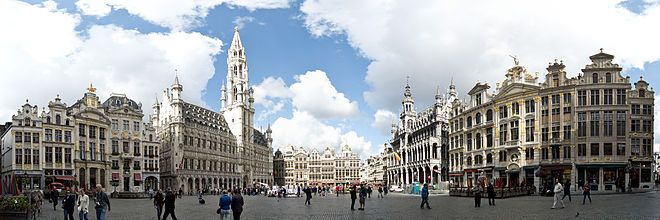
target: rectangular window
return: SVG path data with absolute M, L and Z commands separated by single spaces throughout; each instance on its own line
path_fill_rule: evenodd
M 557 122 L 560 121 L 560 112 L 561 114 L 560 108 L 553 108 L 552 111 L 552 120 L 553 122 Z
M 487 147 L 492 147 L 493 145 L 493 128 L 491 127 L 492 128 L 487 128 L 486 131 Z
M 512 121 L 510 122 L 511 132 L 511 140 L 518 140 L 519 138 L 519 122 L 517 119 L 516 121 Z
M 499 112 L 500 116 L 501 119 L 509 117 L 508 116 L 508 110 L 506 106 L 503 106 L 501 107 Z
M 640 105 L 636 104 L 632 104 L 634 105 L 631 105 L 631 114 L 633 115 L 637 115 L 641 114 L 640 109 Z
M 23 160 L 22 149 L 16 149 L 15 152 L 15 160 L 16 164 L 23 164 Z
M 45 141 L 53 141 L 53 130 L 51 129 L 46 129 L 44 130 L 45 136 Z
M 548 101 L 549 101 L 547 96 L 543 96 L 542 98 L 541 96 L 541 104 L 542 106 L 546 106 L 548 105 Z
M 562 149 L 564 149 L 564 158 L 571 158 L 571 147 L 567 146 L 566 146 Z
M 572 101 L 571 93 L 564 93 L 563 98 L 564 96 L 564 103 L 566 104 L 570 104 Z
M 548 147 L 544 147 L 540 150 L 542 150 L 541 155 L 542 153 L 542 159 L 545 160 L 549 159 L 549 151 Z
M 102 127 L 100 127 L 99 130 L 99 138 L 101 139 L 105 139 L 105 131 L 106 129 Z
M 552 138 L 555 139 L 559 139 L 560 137 L 560 126 L 553 126 L 552 129 Z
M 112 153 L 118 153 L 118 149 L 119 145 L 117 140 L 113 140 L 112 143 Z
M 640 127 L 640 120 L 631 120 L 631 131 L 634 132 L 639 132 L 641 130 Z
M 600 147 L 599 143 L 592 143 L 591 146 L 590 151 L 591 149 L 591 156 L 597 156 L 599 155 Z
M 96 138 L 96 126 L 94 126 L 90 125 L 89 128 L 89 137 L 92 138 Z
M 139 154 L 140 152 L 140 143 L 138 142 L 134 142 L 134 154 Z
M 467 140 L 466 138 L 467 144 L 467 151 L 471 151 L 472 149 L 472 134 L 467 134 L 466 136 Z
M 32 142 L 36 144 L 39 144 L 39 133 L 33 133 L 32 139 L 33 138 Z
M 586 156 L 586 144 L 578 144 L 578 156 Z
M 548 139 L 549 128 L 542 128 L 542 141 L 548 141 L 549 137 Z
M 535 111 L 535 104 L 534 100 L 527 100 L 526 102 L 525 100 L 525 105 L 526 113 L 530 113 Z
M 617 155 L 620 156 L 625 156 L 625 145 L 627 144 L 623 143 L 617 143 Z
M 500 135 L 499 144 L 501 145 L 505 145 L 505 143 L 507 140 L 507 124 L 501 124 L 500 127 Z
M 651 115 L 653 114 L 652 109 L 652 105 L 643 105 L 642 108 L 642 114 L 645 115 Z
M 651 156 L 653 153 L 652 143 L 652 139 L 642 139 L 642 155 L 640 156 Z
M 105 161 L 105 143 L 100 143 L 99 145 L 100 151 L 99 149 L 100 154 L 98 159 L 102 161 Z
M 72 151 L 71 153 L 72 149 L 70 148 L 65 148 L 65 162 L 67 163 L 71 163 L 72 161 Z
M 563 127 L 563 132 L 564 140 L 570 140 L 571 138 L 571 126 L 569 125 Z
M 45 162 L 49 163 L 53 162 L 53 151 L 52 147 L 46 147 L 45 150 Z
M 31 142 L 31 133 L 29 132 L 25 132 L 24 135 L 24 142 L 29 143 Z
M 586 131 L 586 112 L 579 112 L 577 113 L 578 127 L 578 137 L 585 137 L 587 132 Z
M 640 156 L 640 139 L 638 138 L 632 138 L 631 141 L 631 156 Z
M 613 149 L 612 143 L 604 143 L 603 147 L 604 153 L 603 155 L 607 156 L 611 156 L 613 152 L 613 151 L 612 147 Z
M 83 137 L 84 136 L 85 136 L 86 125 L 84 124 L 79 124 L 79 136 Z
M 555 104 L 559 104 L 560 102 L 560 96 L 557 94 L 553 95 L 552 96 L 552 102 L 553 106 Z
M 81 160 L 85 160 L 86 156 L 85 154 L 85 150 L 87 146 L 86 147 L 86 142 L 84 141 L 79 141 L 79 157 Z
M 534 158 L 534 149 L 532 148 L 527 148 L 525 152 L 526 158 L 528 160 L 533 160 Z
M 129 144 L 129 142 L 123 142 L 123 152 L 121 153 L 130 153 Z
M 604 111 L 604 121 L 603 130 L 604 136 L 613 136 L 613 112 L 611 111 Z
M 68 143 L 72 143 L 72 137 L 71 133 L 73 132 L 70 131 L 66 131 L 64 132 L 65 142 Z
M 642 132 L 647 133 L 654 132 L 652 131 L 653 125 L 651 120 L 643 120 L 642 123 L 643 123 L 642 126 Z
M 626 113 L 624 112 L 617 112 L 617 136 L 625 136 L 626 132 L 626 128 L 625 130 L 626 124 Z
M 577 96 L 578 106 L 583 106 L 587 104 L 587 99 L 586 90 L 578 90 L 577 92 Z
M 31 150 L 29 149 L 25 149 L 24 152 L 24 164 L 32 164 L 31 159 L 32 159 Z M 35 162 L 39 163 L 36 161 L 35 161 Z
M 62 142 L 62 130 L 55 130 L 55 141 L 58 142 Z
M 15 142 L 17 143 L 21 143 L 22 141 L 22 132 L 16 132 L 15 135 Z
M 600 96 L 600 93 L 599 95 L 600 90 L 592 90 L 590 91 L 591 97 L 590 96 L 591 100 L 590 98 L 591 102 L 591 105 L 600 105 L 600 100 L 599 102 L 600 98 L 599 100 Z
M 114 131 L 115 131 L 119 130 L 118 125 L 118 120 L 116 119 L 112 119 L 112 123 L 111 127 L 113 128 L 110 128 Z
M 62 148 L 60 147 L 55 147 L 55 162 L 58 163 L 62 163 Z
M 532 142 L 534 141 L 535 119 L 527 119 L 525 122 L 525 127 L 526 141 L 528 142 Z
M 600 116 L 599 112 L 591 112 L 590 131 L 591 136 L 599 136 L 599 120 Z
M 134 127 L 133 125 L 134 132 L 138 132 L 140 128 L 140 122 L 136 122 L 138 121 L 134 122 Z
M 565 110 L 562 112 L 567 113 L 571 113 L 571 107 L 564 107 L 563 109 Z M 565 120 L 567 120 L 566 118 Z
M 623 89 L 617 89 L 617 104 L 620 105 L 625 105 L 626 103 L 626 91 Z
M 90 159 L 92 160 L 96 160 L 96 143 L 94 142 L 90 142 L 89 147 L 90 155 Z
M 604 89 L 603 92 L 603 104 L 608 105 L 612 105 L 613 103 L 613 90 L 611 89 Z
M 552 153 L 552 159 L 559 159 L 560 157 L 560 147 L 559 145 L 555 145 L 551 147 Z
M 127 120 L 123 120 L 123 130 L 125 131 L 129 131 L 129 121 Z
M 515 102 L 512 105 L 512 114 L 515 115 L 519 115 L 519 112 L 520 108 L 519 103 Z

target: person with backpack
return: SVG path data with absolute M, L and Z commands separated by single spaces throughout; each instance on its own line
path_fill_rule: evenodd
M 382 186 L 378 186 L 378 198 L 383 198 L 383 191 Z
M 586 198 L 588 197 L 591 205 L 592 200 L 591 202 L 590 191 L 589 184 L 587 184 L 589 183 L 585 184 L 583 194 L 584 198 L 583 196 L 583 203 L 582 203 L 584 206 Z
M 365 209 L 365 200 L 367 196 L 367 188 L 363 185 L 361 185 L 359 196 L 360 206 L 361 207 L 357 210 L 361 210 L 364 211 Z

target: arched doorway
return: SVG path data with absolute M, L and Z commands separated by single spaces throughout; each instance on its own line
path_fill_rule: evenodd
M 437 165 L 433 167 L 433 172 L 432 170 L 433 176 L 432 174 L 433 178 L 433 180 L 432 184 L 437 185 L 439 180 L 439 173 L 440 171 Z
M 79 186 L 81 187 L 85 187 L 86 185 L 86 179 L 85 170 L 84 168 L 80 168 L 79 171 Z

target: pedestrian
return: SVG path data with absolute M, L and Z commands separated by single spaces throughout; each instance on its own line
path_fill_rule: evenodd
M 153 202 L 155 209 L 156 207 L 157 215 L 157 219 L 160 220 L 164 203 L 164 197 L 163 193 L 161 189 L 159 189 L 155 195 L 154 198 L 154 202 Z
M 233 213 L 233 216 L 234 220 L 240 220 L 240 217 L 243 210 L 243 205 L 244 203 L 243 198 L 238 191 L 234 190 L 232 194 L 231 203 L 231 209 Z
M 383 195 L 383 191 L 382 186 L 378 186 L 378 197 L 380 198 L 384 198 Z
M 111 206 L 108 197 L 106 193 L 102 191 L 102 185 L 97 183 L 96 188 L 96 192 L 94 196 L 96 214 L 97 218 L 97 220 L 105 220 L 105 215 L 111 211 Z
M 339 195 L 339 186 L 335 186 L 336 194 L 338 198 Z
M 483 190 L 482 189 L 481 184 L 475 184 L 475 186 L 473 188 L 474 197 L 475 201 L 475 207 L 480 207 L 481 201 L 481 194 Z
M 182 188 L 179 188 L 178 193 L 178 197 L 181 198 L 182 198 L 183 192 Z
M 79 219 L 82 220 L 88 220 L 88 214 L 89 198 L 86 194 L 84 189 L 81 189 L 79 193 L 81 194 L 78 197 L 77 203 L 77 207 L 79 214 Z
M 567 195 L 569 199 L 569 202 L 573 202 L 572 201 L 570 193 L 570 181 L 567 181 L 564 187 L 564 196 L 563 194 L 562 201 Z
M 176 197 L 172 191 L 169 187 L 165 196 L 164 202 L 165 206 L 165 211 L 162 219 L 164 220 L 171 214 L 173 220 L 177 220 L 175 213 L 175 203 Z M 181 193 L 181 189 L 179 189 L 180 191 Z
M 357 190 L 355 185 L 353 186 L 352 187 L 350 191 L 351 203 L 351 209 L 352 211 L 355 210 L 354 207 L 355 201 L 357 198 Z
M 387 195 L 389 190 L 389 187 L 386 185 L 385 184 L 384 195 Z
M 368 196 L 369 199 L 372 192 L 372 190 L 371 186 L 368 186 L 367 190 Z
M 229 220 L 231 212 L 230 209 L 231 202 L 231 198 L 228 195 L 228 193 L 225 189 L 223 192 L 223 196 L 221 197 L 219 201 L 220 213 L 220 219 L 223 220 Z
M 56 212 L 56 208 L 58 204 L 59 194 L 58 190 L 54 188 L 53 188 L 50 193 L 50 199 L 53 204 L 53 208 Z
M 420 207 L 422 210 L 425 203 L 427 205 L 425 206 L 429 209 L 431 209 L 430 205 L 429 207 L 428 198 L 429 194 L 428 189 L 428 184 L 425 183 L 421 191 L 421 195 L 422 201 L 420 205 Z
M 495 206 L 495 192 L 494 187 L 492 183 L 489 183 L 488 187 L 487 188 L 487 193 L 489 205 Z
M 583 194 L 583 203 L 582 203 L 584 206 L 586 198 L 588 197 L 591 205 L 592 200 L 591 202 L 590 191 L 589 184 L 587 184 L 589 183 L 585 184 Z
M 554 189 L 554 202 L 552 208 L 553 209 L 557 208 L 556 207 L 557 202 L 560 202 L 562 206 L 561 208 L 564 208 L 564 204 L 560 197 L 560 193 L 564 192 L 563 191 L 563 188 L 560 182 L 559 183 L 559 179 L 556 179 L 555 184 L 556 182 Z
M 150 187 L 149 192 L 150 200 L 153 199 L 154 190 L 151 188 Z
M 310 187 L 306 187 L 304 191 L 306 195 L 306 198 L 305 205 L 311 205 L 312 192 Z
M 367 188 L 363 185 L 361 185 L 359 196 L 360 208 L 358 209 L 364 211 L 365 209 L 365 200 L 367 196 Z
M 71 195 L 71 191 L 67 190 L 64 197 L 62 202 L 63 204 L 64 220 L 74 220 L 73 216 L 75 204 L 76 201 L 75 196 Z

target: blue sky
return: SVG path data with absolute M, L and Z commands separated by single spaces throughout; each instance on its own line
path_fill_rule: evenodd
M 492 84 L 504 80 L 504 71 L 512 65 L 508 54 L 517 54 L 531 72 L 545 73 L 545 63 L 556 58 L 566 60 L 569 76 L 575 76 L 588 61 L 588 56 L 597 53 L 600 46 L 617 57 L 615 61 L 624 67 L 623 75 L 629 74 L 634 82 L 642 74 L 652 87 L 660 82 L 659 32 L 650 28 L 659 26 L 660 8 L 654 1 L 606 1 L 584 2 L 565 7 L 560 4 L 519 2 L 471 7 L 469 3 L 448 4 L 438 1 L 422 1 L 414 5 L 399 1 L 325 1 L 321 0 L 223 1 L 207 4 L 185 1 L 136 2 L 116 0 L 98 1 L 29 1 L 25 4 L 2 0 L 7 12 L 16 17 L 17 23 L 4 24 L 10 35 L 5 53 L 14 60 L 5 61 L 8 70 L 21 74 L 5 76 L 14 82 L 44 76 L 52 83 L 44 83 L 42 92 L 27 92 L 27 96 L 42 106 L 57 93 L 70 103 L 78 99 L 89 82 L 95 82 L 103 99 L 111 92 L 121 92 L 143 103 L 146 114 L 158 93 L 171 84 L 175 69 L 179 69 L 186 99 L 219 112 L 220 88 L 226 76 L 226 52 L 234 33 L 234 27 L 240 24 L 240 36 L 247 50 L 250 83 L 260 92 L 255 108 L 256 126 L 274 125 L 276 147 L 288 144 L 313 148 L 338 147 L 347 143 L 363 156 L 378 153 L 387 141 L 391 122 L 398 114 L 406 76 L 410 75 L 416 107 L 420 110 L 432 103 L 436 88 L 446 89 L 450 77 L 455 78 L 461 98 L 478 79 Z M 0 110 L 8 115 L 24 102 L 24 97 L 0 97 L 8 100 Z M 586 7 L 596 16 L 611 14 L 600 24 L 592 24 L 591 15 L 582 13 Z M 15 47 L 10 45 L 30 45 L 32 41 L 43 42 L 46 48 Z M 544 14 L 554 10 L 563 10 L 567 16 L 555 17 Z M 507 13 L 514 6 L 525 10 Z M 4 85 L 3 93 L 7 93 L 12 85 Z M 160 10 L 169 3 L 178 5 Z M 602 37 L 584 36 L 586 32 Z M 69 77 L 69 81 L 54 82 Z

